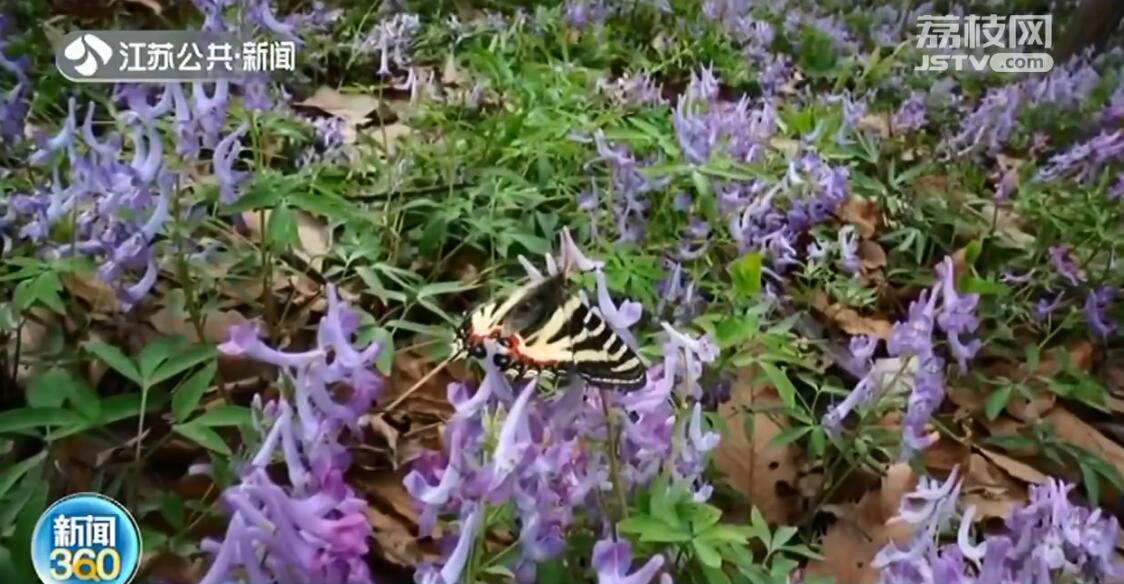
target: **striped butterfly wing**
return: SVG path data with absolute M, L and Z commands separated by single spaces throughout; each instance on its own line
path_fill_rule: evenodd
M 646 380 L 646 369 L 642 361 L 620 336 L 616 334 L 604 319 L 597 308 L 592 306 L 578 293 L 566 295 L 564 279 L 559 275 L 546 280 L 513 307 L 504 327 L 517 332 L 521 340 L 520 353 L 542 369 L 571 370 L 591 384 L 629 391 L 642 387 Z

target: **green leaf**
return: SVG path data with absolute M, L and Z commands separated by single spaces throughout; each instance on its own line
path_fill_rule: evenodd
M 225 443 L 220 435 L 211 428 L 194 422 L 190 422 L 185 424 L 178 424 L 172 427 L 174 431 L 195 443 L 208 449 L 228 457 L 233 455 L 229 446 Z
M 193 420 L 189 423 L 212 427 L 244 426 L 249 424 L 251 420 L 251 410 L 244 406 L 225 404 L 205 411 Z
M 37 454 L 27 458 L 1 471 L 0 472 L 0 499 L 3 499 L 11 489 L 23 476 L 42 463 L 47 455 L 47 450 L 42 450 Z
M 49 491 L 45 483 L 42 488 L 34 492 L 17 517 L 15 527 L 9 543 L 14 550 L 30 550 L 32 546 L 32 540 L 35 525 L 42 514 L 46 509 Z M 16 555 L 16 567 L 26 576 L 17 581 L 24 582 L 35 582 L 37 578 L 34 568 L 31 562 L 31 554 L 25 552 Z
M 395 353 L 394 339 L 391 333 L 384 328 L 378 326 L 373 333 L 372 342 L 379 343 L 380 347 L 375 363 L 376 367 L 381 374 L 388 377 L 392 372 Z
M 813 427 L 809 426 L 794 426 L 785 429 L 773 437 L 769 442 L 769 446 L 780 447 L 796 441 L 805 435 L 812 431 Z
M 618 527 L 621 532 L 637 535 L 641 542 L 672 543 L 678 543 L 690 541 L 693 537 L 689 532 L 677 529 L 660 520 L 650 516 L 642 515 L 633 515 L 619 523 Z
M 787 544 L 798 532 L 798 528 L 791 526 L 780 526 L 773 534 L 771 542 L 769 546 L 770 550 L 775 550 Z
M 88 341 L 82 345 L 86 350 L 94 355 L 104 362 L 116 371 L 139 386 L 144 386 L 142 377 L 135 364 L 118 348 L 100 341 Z
M 737 544 L 743 546 L 749 542 L 748 529 L 736 526 L 719 524 L 721 525 L 715 525 L 699 534 L 697 537 L 716 543 L 728 543 Z
M 771 363 L 763 361 L 759 364 L 770 382 L 777 391 L 779 396 L 786 407 L 793 409 L 796 407 L 796 390 L 786 373 Z
M 706 504 L 696 504 L 693 507 L 690 519 L 693 531 L 697 533 L 704 531 L 717 524 L 721 518 L 722 512 L 719 508 Z
M 731 581 L 727 574 L 722 569 L 709 566 L 704 563 L 701 568 L 706 584 L 731 584 Z M 700 556 L 700 562 L 702 559 Z
M 156 383 L 151 380 L 152 375 L 160 365 L 164 363 L 184 342 L 184 338 L 179 336 L 162 336 L 147 344 L 137 358 L 138 369 L 142 378 L 150 381 L 146 384 L 150 386 Z
M 47 407 L 56 408 L 62 406 L 70 392 L 65 386 L 69 384 L 71 380 L 70 376 L 65 370 L 55 367 L 44 372 L 36 377 L 25 391 L 26 404 L 31 407 Z
M 195 345 L 188 348 L 171 357 L 155 370 L 149 379 L 151 385 L 163 382 L 197 365 L 217 356 L 217 348 L 213 345 Z
M 1099 497 L 1100 493 L 1099 484 L 1099 479 L 1095 470 L 1083 462 L 1079 462 L 1079 466 L 1082 477 L 1082 482 L 1086 492 L 1090 505 L 1095 508 L 1099 506 Z
M 735 291 L 742 296 L 755 296 L 760 292 L 762 285 L 763 255 L 759 252 L 752 252 L 743 256 L 732 264 L 729 269 Z
M 967 274 L 961 281 L 960 288 L 963 293 L 976 293 L 985 296 L 1006 296 L 1011 291 L 1007 285 L 997 281 L 975 277 Z
M 979 257 L 982 251 L 982 239 L 973 239 L 965 248 L 965 261 L 966 265 L 970 266 L 974 265 L 976 261 Z
M 71 410 L 60 408 L 21 408 L 0 413 L 0 433 L 18 432 L 35 428 L 58 426 L 77 425 L 83 422 L 82 417 Z
M 417 292 L 418 299 L 449 294 L 469 290 L 477 286 L 459 281 L 449 281 L 447 282 L 437 282 L 424 285 Z
M 1040 363 L 1040 349 L 1039 345 L 1035 343 L 1032 343 L 1026 347 L 1025 358 L 1026 369 L 1029 371 L 1037 371 Z
M 722 559 L 720 554 L 711 543 L 695 537 L 691 542 L 695 555 L 703 565 L 711 568 L 720 569 L 722 564 Z
M 1005 385 L 1000 387 L 991 394 L 986 401 L 984 412 L 988 420 L 995 420 L 1008 404 L 1014 387 L 1013 385 Z
M 291 207 L 283 205 L 275 208 L 269 215 L 266 228 L 266 239 L 272 249 L 285 249 L 299 243 L 299 239 L 296 216 Z
M 185 422 L 201 401 L 202 397 L 214 378 L 217 368 L 217 361 L 211 361 L 203 368 L 194 374 L 184 382 L 172 396 L 171 411 L 174 420 L 178 423 Z

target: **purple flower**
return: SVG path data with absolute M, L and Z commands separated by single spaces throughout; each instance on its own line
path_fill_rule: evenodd
M 214 82 L 214 89 L 212 94 L 208 95 L 203 82 L 192 82 L 192 91 L 191 115 L 200 133 L 202 146 L 214 149 L 219 141 L 219 136 L 226 118 L 229 95 L 229 81 L 222 79 Z
M 858 243 L 853 225 L 846 225 L 839 230 L 838 241 L 840 248 L 842 266 L 848 274 L 856 274 L 861 270 L 862 266 L 861 260 L 857 254 L 858 248 Z
M 953 136 L 946 140 L 946 147 L 953 150 L 959 150 L 958 154 L 965 154 L 982 149 L 990 154 L 999 153 L 1016 129 L 1017 115 L 1024 100 L 1020 86 L 1015 84 L 991 88 L 978 105 L 964 116 L 959 131 Z
M 461 576 L 467 563 L 476 540 L 482 519 L 482 512 L 479 506 L 466 507 L 467 513 L 462 521 L 460 532 L 455 546 L 441 568 L 438 569 L 430 564 L 424 564 L 419 567 L 415 575 L 415 583 L 420 584 L 458 584 L 461 580 Z
M 664 563 L 664 557 L 658 554 L 653 556 L 641 567 L 629 575 L 633 560 L 631 545 L 627 540 L 623 539 L 616 541 L 605 539 L 595 543 L 592 556 L 592 565 L 597 574 L 597 584 L 647 584 L 652 581 Z
M 603 0 L 567 0 L 564 9 L 564 18 L 567 25 L 571 28 L 580 30 L 592 25 L 599 26 L 604 22 L 608 12 Z
M 673 114 L 673 122 L 680 148 L 688 161 L 695 164 L 705 163 L 710 157 L 712 150 L 715 146 L 718 139 L 718 127 L 708 124 L 706 118 L 687 112 L 688 100 L 681 99 Z
M 1038 301 L 1035 308 L 1035 314 L 1038 319 L 1042 320 L 1046 319 L 1064 304 L 1064 293 L 1058 292 L 1051 297 L 1043 298 Z
M 233 165 L 242 149 L 240 139 L 248 130 L 248 125 L 244 122 L 234 131 L 218 142 L 214 149 L 213 160 L 214 170 L 220 193 L 220 202 L 227 204 L 235 203 L 240 197 L 238 187 L 250 175 L 246 171 L 233 171 Z
M 363 41 L 362 48 L 368 51 L 377 51 L 381 57 L 378 72 L 380 76 L 391 76 L 391 64 L 401 69 L 407 67 L 410 63 L 408 53 L 420 28 L 420 21 L 417 15 L 406 13 L 398 13 L 379 22 Z
M 598 83 L 598 90 L 603 93 L 617 106 L 632 108 L 648 105 L 657 105 L 665 102 L 662 96 L 662 86 L 653 79 L 650 74 L 641 72 L 639 73 L 627 73 L 612 82 L 605 83 L 602 79 Z
M 284 39 L 292 42 L 299 46 L 304 43 L 294 32 L 294 25 L 280 22 L 274 14 L 271 6 L 272 0 L 249 0 L 247 15 L 248 19 L 258 26 Z
M 1097 179 L 1102 169 L 1108 165 L 1124 159 L 1124 130 L 1111 131 L 1106 130 L 1084 142 L 1077 143 L 1068 150 L 1051 158 L 1048 165 L 1037 173 L 1037 180 L 1046 181 L 1071 176 L 1079 183 L 1088 184 Z
M 1093 332 L 1103 339 L 1107 339 L 1116 329 L 1116 325 L 1107 313 L 1119 290 L 1108 286 L 1103 286 L 1088 292 L 1084 306 L 1085 315 L 1089 325 Z
M 40 135 L 37 141 L 37 149 L 28 157 L 28 162 L 35 166 L 43 166 L 54 153 L 66 149 L 71 160 L 76 158 L 74 141 L 77 134 L 76 109 L 76 98 L 72 97 L 68 100 L 67 115 L 63 123 L 63 127 L 53 136 Z
M 1108 199 L 1112 201 L 1119 201 L 1124 199 L 1124 172 L 1117 174 L 1114 181 L 1108 189 L 1107 194 Z
M 222 353 L 232 356 L 244 356 L 254 360 L 274 365 L 279 367 L 296 368 L 303 367 L 323 358 L 324 354 L 323 350 L 317 349 L 301 353 L 289 353 L 278 351 L 269 347 L 259 338 L 260 332 L 257 326 L 252 324 L 238 324 L 229 328 L 227 341 L 218 345 L 218 350 Z
M 956 289 L 954 265 L 951 257 L 947 257 L 937 268 L 942 288 L 942 306 L 937 322 L 945 332 L 951 353 L 957 361 L 962 375 L 967 373 L 967 361 L 975 356 L 981 346 L 981 341 L 977 339 L 964 344 L 959 336 L 975 332 L 980 323 L 975 313 L 979 300 L 979 294 L 959 295 Z
M 903 133 L 907 133 L 919 130 L 926 124 L 927 109 L 924 93 L 915 91 L 903 102 L 892 118 L 892 126 L 896 132 Z
M 994 201 L 1006 201 L 1011 195 L 1017 191 L 1018 187 L 1018 174 L 1016 168 L 1010 168 L 1002 174 L 1000 181 L 995 185 Z
M 1077 286 L 1084 282 L 1084 276 L 1079 268 L 1073 260 L 1071 249 L 1063 244 L 1049 247 L 1048 253 L 1049 259 L 1057 274 L 1073 286 Z

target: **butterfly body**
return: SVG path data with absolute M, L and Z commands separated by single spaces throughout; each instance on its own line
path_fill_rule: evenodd
M 613 330 L 601 315 L 599 309 L 589 304 L 581 293 L 568 293 L 564 274 L 560 274 L 522 285 L 505 298 L 484 303 L 469 313 L 458 332 L 454 350 L 464 351 L 474 358 L 483 359 L 489 355 L 487 344 L 492 343 L 492 358 L 497 367 L 521 377 L 536 375 L 554 375 L 567 370 L 596 385 L 625 390 L 640 388 L 646 381 L 646 368 L 638 356 Z

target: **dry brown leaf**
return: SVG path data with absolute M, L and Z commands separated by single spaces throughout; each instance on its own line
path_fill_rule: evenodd
M 380 99 L 369 95 L 351 94 L 344 94 L 334 89 L 327 87 L 320 87 L 309 98 L 295 104 L 318 108 L 343 119 L 353 128 L 366 123 L 368 115 L 379 107 Z
M 219 310 L 205 314 L 202 329 L 204 338 L 200 339 L 197 331 L 191 322 L 189 313 L 175 308 L 166 300 L 164 305 L 150 316 L 149 323 L 157 332 L 166 335 L 179 335 L 194 343 L 219 343 L 226 340 L 230 327 L 248 322 L 246 318 L 237 311 L 227 310 Z
M 977 446 L 976 449 L 982 456 L 1014 478 L 1018 479 L 1025 482 L 1039 484 L 1047 482 L 1049 477 L 1031 466 L 1009 456 L 999 453 Z
M 468 75 L 459 67 L 454 53 L 450 52 L 445 61 L 442 71 L 441 80 L 442 84 L 452 86 L 462 86 L 466 84 L 468 80 Z
M 296 215 L 298 237 L 301 244 L 301 250 L 295 250 L 296 254 L 318 271 L 322 271 L 323 263 L 332 245 L 333 235 L 331 230 L 324 220 L 300 210 Z
M 840 207 L 839 216 L 845 222 L 855 226 L 858 233 L 862 239 L 869 239 L 873 237 L 882 223 L 881 215 L 875 203 L 871 200 L 858 195 L 851 195 Z
M 93 312 L 107 312 L 119 310 L 120 303 L 116 293 L 112 287 L 102 281 L 94 274 L 79 275 L 69 272 L 64 272 L 60 278 L 64 287 L 68 293 L 89 303 Z
M 387 561 L 400 566 L 413 567 L 425 561 L 438 561 L 439 557 L 434 549 L 420 544 L 416 535 L 419 518 L 415 502 L 405 489 L 402 482 L 402 473 L 389 473 L 383 472 L 370 476 L 356 477 L 354 481 L 364 492 L 369 503 L 366 513 L 372 524 L 374 538 L 378 544 L 377 551 Z
M 1056 437 L 1062 441 L 1080 447 L 1104 460 L 1118 472 L 1124 474 L 1124 447 L 1113 441 L 1071 412 L 1066 407 L 1059 405 L 1052 410 L 1044 419 L 1045 423 L 1052 426 Z M 1113 497 L 1120 497 L 1116 490 L 1111 484 L 1105 486 L 1107 491 L 1114 493 Z M 1081 477 L 1075 476 L 1066 477 L 1072 480 L 1077 480 Z
M 971 449 L 965 442 L 942 435 L 939 441 L 924 451 L 923 456 L 925 468 L 946 473 L 951 472 L 952 468 L 962 467 L 967 463 L 971 454 Z
M 888 338 L 893 325 L 890 321 L 881 318 L 864 316 L 852 309 L 837 303 L 830 304 L 826 294 L 817 292 L 813 301 L 813 307 L 820 311 L 849 335 L 871 335 L 884 340 Z
M 1025 250 L 1034 246 L 1037 238 L 1023 230 L 1029 225 L 1025 220 L 1014 212 L 1004 208 L 997 208 L 991 201 L 982 201 L 979 212 L 986 217 L 994 217 L 996 241 L 1010 249 Z M 990 223 L 985 226 L 978 226 L 966 228 L 965 235 L 972 238 L 983 236 L 991 228 Z
M 873 584 L 879 580 L 879 573 L 870 565 L 874 557 L 888 542 L 902 543 L 913 535 L 907 523 L 890 521 L 897 513 L 902 497 L 916 485 L 917 479 L 907 463 L 898 463 L 888 468 L 880 488 L 867 492 L 858 503 L 841 505 L 836 513 L 837 520 L 827 531 L 822 540 L 822 553 L 825 559 L 812 561 L 808 567 L 808 574 L 831 577 L 841 584 Z
M 857 129 L 876 132 L 880 137 L 885 138 L 890 135 L 890 115 L 884 114 L 868 114 L 863 116 L 856 125 Z
M 792 443 L 781 446 L 772 445 L 770 441 L 788 426 L 785 420 L 777 420 L 763 414 L 746 412 L 745 408 L 764 405 L 773 402 L 779 403 L 779 397 L 771 387 L 754 386 L 748 382 L 752 377 L 744 371 L 732 390 L 731 399 L 718 409 L 729 430 L 717 447 L 714 460 L 717 468 L 728 478 L 730 486 L 746 497 L 749 503 L 759 509 L 765 519 L 773 523 L 789 524 L 795 519 L 800 507 L 796 487 L 803 452 Z M 746 415 L 753 415 L 753 436 L 746 435 L 744 421 Z
M 393 156 L 397 153 L 396 145 L 401 139 L 411 134 L 414 130 L 402 122 L 397 122 L 378 128 L 376 128 L 366 131 L 366 135 L 373 139 L 381 150 L 388 156 Z
M 1027 492 L 1024 484 L 1014 479 L 983 455 L 974 452 L 969 459 L 962 489 L 962 504 L 967 505 L 975 505 L 977 513 L 976 519 L 980 521 L 992 518 L 1005 518 L 1013 508 L 1025 502 L 1027 498 Z
M 781 137 L 774 137 L 770 139 L 770 146 L 776 150 L 790 157 L 796 156 L 799 152 L 800 146 L 800 142 L 791 138 Z
M 163 14 L 163 6 L 155 0 L 124 0 L 127 2 L 141 5 L 151 10 L 157 17 Z
M 862 266 L 864 270 L 869 271 L 879 269 L 887 265 L 887 256 L 882 246 L 873 241 L 865 240 L 860 242 L 858 251 L 858 255 L 862 262 Z

